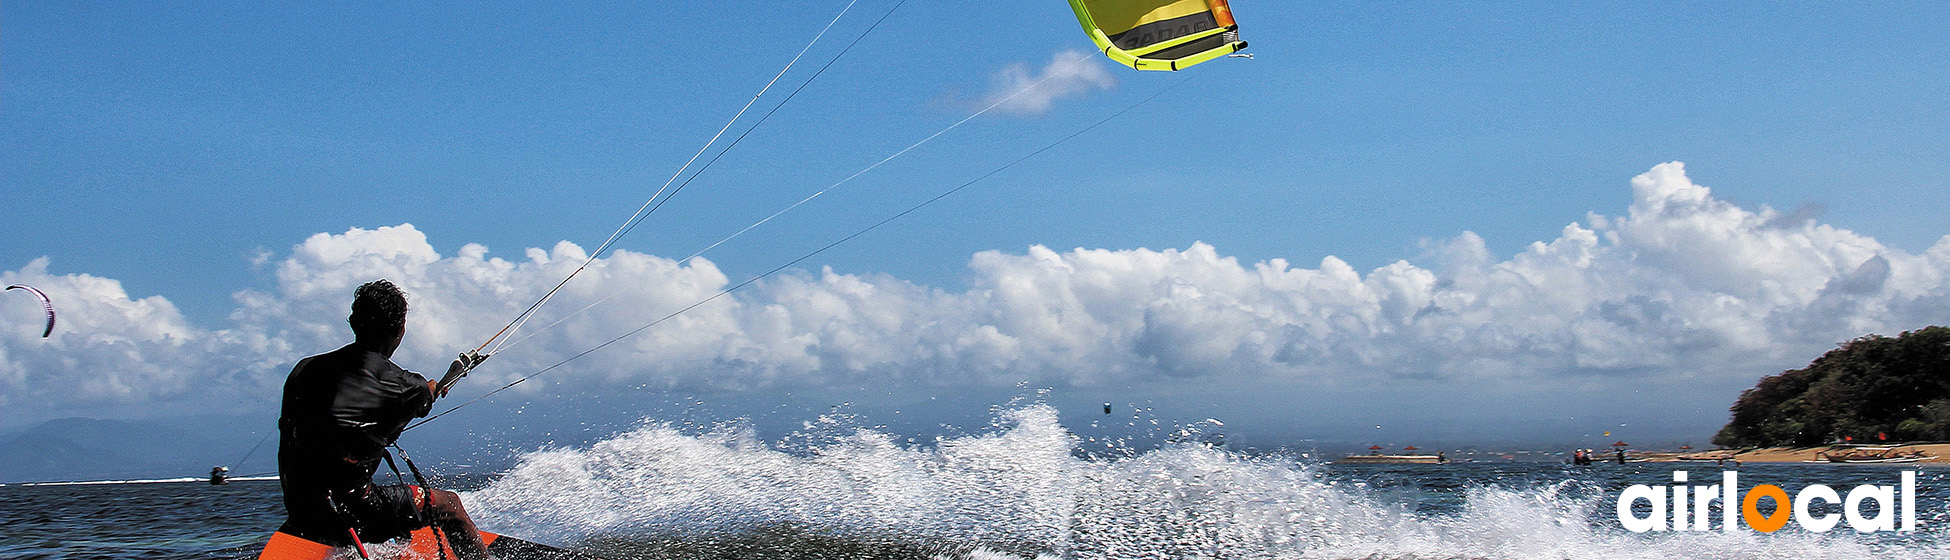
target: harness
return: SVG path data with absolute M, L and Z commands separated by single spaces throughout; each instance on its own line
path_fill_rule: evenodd
M 400 460 L 405 463 L 419 489 L 420 502 L 416 508 L 416 514 L 420 515 L 427 528 L 433 532 L 440 559 L 452 557 L 447 548 L 447 535 L 433 520 L 426 517 L 432 510 L 433 489 L 402 447 L 395 443 L 389 447 L 399 452 Z M 328 490 L 325 497 L 328 504 L 334 513 L 344 525 L 357 553 L 363 560 L 372 560 L 369 552 L 358 535 L 356 528 L 360 525 L 354 512 L 349 508 L 339 504 L 333 496 L 333 492 Z M 407 486 L 404 476 L 395 462 L 392 451 L 381 447 L 382 454 L 388 467 L 402 486 Z M 409 542 L 412 537 L 410 531 L 407 535 Z

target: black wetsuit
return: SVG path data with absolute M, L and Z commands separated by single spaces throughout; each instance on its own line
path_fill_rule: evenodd
M 288 519 L 281 531 L 336 546 L 350 543 L 345 529 L 356 526 L 363 542 L 381 542 L 426 525 L 415 503 L 414 489 L 403 486 L 373 486 L 372 477 L 385 455 L 385 447 L 393 443 L 412 419 L 427 415 L 434 399 L 423 376 L 400 368 L 379 352 L 356 343 L 334 351 L 303 359 L 292 369 L 284 388 L 280 427 L 279 470 Z

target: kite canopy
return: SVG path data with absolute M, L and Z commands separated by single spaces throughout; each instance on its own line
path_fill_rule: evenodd
M 1237 26 L 1226 0 L 1069 0 L 1084 30 L 1102 51 L 1113 60 L 1139 70 L 1175 71 L 1242 50 L 1248 45 L 1238 37 Z
M 10 290 L 21 289 L 30 292 L 38 298 L 42 304 L 46 317 L 46 321 L 42 337 L 46 338 L 50 336 L 52 331 L 55 326 L 56 316 L 49 297 L 45 293 L 38 289 L 31 286 L 19 284 L 6 286 L 5 290 Z

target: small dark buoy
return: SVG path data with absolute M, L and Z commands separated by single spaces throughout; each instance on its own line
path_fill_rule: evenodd
M 1105 403 L 1103 408 L 1106 415 L 1111 414 L 1112 412 L 1112 403 Z

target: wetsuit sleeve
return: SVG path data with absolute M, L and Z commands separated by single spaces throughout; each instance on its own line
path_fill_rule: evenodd
M 402 409 L 410 414 L 413 419 L 428 416 L 434 400 L 434 396 L 428 386 L 428 381 L 424 376 L 409 370 L 402 370 L 408 380 L 408 386 L 400 396 Z

